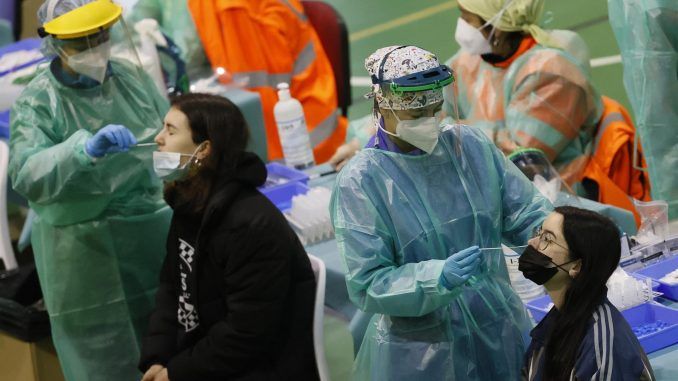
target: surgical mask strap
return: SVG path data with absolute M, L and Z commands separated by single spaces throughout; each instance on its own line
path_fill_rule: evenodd
M 567 270 L 560 266 L 563 266 L 571 263 L 577 261 L 577 259 L 573 259 L 573 260 L 563 263 L 559 265 L 554 262 L 551 259 L 551 263 L 552 263 L 559 269 L 567 273 L 569 273 L 569 270 Z
M 398 122 L 402 122 L 401 121 L 393 109 L 390 109 L 390 110 Z
M 202 145 L 202 142 L 194 151 L 192 154 L 178 153 L 180 157 L 189 157 L 188 161 L 182 165 L 181 164 L 176 168 L 179 169 L 183 169 L 189 166 L 191 162 L 196 156 Z
M 190 154 L 190 158 L 183 167 L 189 166 L 192 160 L 197 157 L 196 155 L 200 150 L 204 142 L 203 142 L 199 144 L 191 155 Z M 189 156 L 188 154 L 181 154 L 179 155 L 185 156 Z
M 396 133 L 395 134 L 390 132 L 384 127 L 381 126 L 381 123 L 379 123 L 378 127 L 382 129 L 382 131 L 389 135 L 400 138 L 400 135 Z M 389 109 L 393 114 L 398 122 L 400 122 L 402 121 L 398 118 L 393 109 Z M 397 132 L 397 129 L 396 130 Z

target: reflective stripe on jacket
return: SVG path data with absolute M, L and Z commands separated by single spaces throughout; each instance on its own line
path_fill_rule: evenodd
M 194 19 L 206 53 L 213 67 L 223 67 L 232 74 L 235 81 L 247 80 L 247 88 L 260 94 L 268 144 L 269 160 L 282 158 L 282 150 L 272 109 L 278 100 L 276 86 L 280 81 L 289 83 L 292 96 L 302 103 L 316 162 L 321 163 L 327 161 L 345 140 L 347 121 L 340 113 L 337 104 L 336 86 L 332 68 L 316 33 L 304 14 L 299 0 L 189 0 L 189 7 Z

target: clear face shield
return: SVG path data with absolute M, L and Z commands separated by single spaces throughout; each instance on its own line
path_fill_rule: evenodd
M 80 81 L 94 81 L 98 84 L 103 84 L 109 76 L 114 75 L 117 67 L 124 66 L 125 69 L 134 71 L 141 75 L 143 70 L 138 54 L 132 40 L 132 36 L 124 20 L 121 18 L 108 28 L 102 28 L 97 32 L 85 36 L 73 38 L 61 38 L 54 36 L 47 36 L 46 47 L 60 58 L 61 66 L 66 78 L 71 78 Z
M 553 203 L 564 197 L 576 201 L 578 198 L 575 193 L 566 182 L 562 180 L 559 173 L 553 166 L 546 156 L 541 150 L 532 148 L 526 148 L 522 149 L 518 149 L 507 157 L 518 167 L 543 195 Z

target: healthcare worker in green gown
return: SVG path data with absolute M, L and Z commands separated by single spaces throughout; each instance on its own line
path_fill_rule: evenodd
M 439 125 L 443 100 L 442 87 L 452 82 L 454 74 L 431 53 L 415 46 L 392 46 L 378 50 L 367 58 L 365 66 L 372 77 L 373 86 L 375 134 L 365 148 L 356 154 L 339 173 L 332 196 L 330 210 L 340 253 L 346 267 L 346 282 L 350 298 L 361 310 L 373 314 L 354 366 L 354 377 L 359 380 L 518 380 L 525 345 L 523 337 L 531 327 L 524 306 L 510 286 L 506 265 L 499 246 L 501 242 L 523 246 L 552 209 L 551 205 L 479 129 L 462 125 Z
M 44 38 L 43 50 L 54 57 L 49 64 L 38 72 L 11 110 L 10 157 L 9 171 L 14 189 L 25 197 L 36 212 L 31 239 L 39 277 L 50 319 L 53 339 L 65 377 L 68 381 L 93 380 L 137 380 L 142 376 L 136 369 L 140 344 L 153 303 L 171 212 L 163 201 L 161 183 L 152 172 L 152 146 L 141 147 L 134 144 L 151 142 L 161 127 L 168 105 L 148 76 L 139 69 L 138 61 L 120 19 L 121 8 L 109 0 L 49 0 L 38 10 L 38 17 L 43 27 L 38 31 Z M 113 36 L 121 36 L 120 41 L 113 44 Z
M 608 0 L 609 10 L 609 19 L 620 49 L 624 68 L 624 84 L 635 115 L 635 120 L 647 164 L 653 199 L 667 201 L 669 205 L 669 219 L 673 221 L 674 233 L 678 232 L 678 177 L 676 170 L 678 163 L 678 0 Z

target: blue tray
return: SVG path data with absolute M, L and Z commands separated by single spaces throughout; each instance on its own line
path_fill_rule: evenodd
M 275 204 L 277 208 L 283 212 L 285 212 L 291 208 L 292 204 L 292 198 L 297 195 L 302 194 L 306 194 L 309 189 L 304 183 L 298 182 L 291 182 L 288 186 L 280 187 L 270 190 L 266 192 L 262 192 L 265 196 Z
M 626 310 L 621 312 L 624 317 L 632 328 L 631 329 L 660 321 L 668 325 L 657 331 L 646 334 L 636 334 L 641 345 L 647 354 L 678 343 L 678 311 L 664 306 L 654 302 L 648 302 Z M 549 310 L 548 305 L 552 302 L 547 294 L 546 296 L 535 299 L 526 304 L 529 311 L 536 322 L 541 321 L 545 316 Z
M 677 269 L 678 267 L 678 256 L 674 256 L 646 267 L 637 271 L 635 273 L 651 278 L 659 284 L 658 291 L 662 293 L 664 297 L 678 302 L 678 285 L 671 285 L 659 280 L 667 274 Z
M 545 295 L 529 301 L 525 304 L 536 323 L 541 321 L 546 315 L 550 309 L 551 300 L 549 295 Z
M 41 38 L 29 38 L 27 39 L 21 40 L 6 46 L 0 47 L 0 57 L 6 54 L 14 52 L 21 50 L 35 50 L 40 48 L 41 44 Z M 0 71 L 0 77 L 12 72 L 17 71 L 30 66 L 42 62 L 48 59 L 42 56 L 41 58 L 33 60 L 7 70 Z
M 278 163 L 273 162 L 266 165 L 267 173 L 267 179 L 265 185 L 259 188 L 262 193 L 265 193 L 282 187 L 289 186 L 289 183 L 298 182 L 308 185 L 309 176 L 305 173 Z
M 533 318 L 537 323 L 543 319 L 550 309 L 549 304 L 550 306 L 551 300 L 548 294 L 543 296 L 527 302 L 526 306 Z M 654 280 L 652 280 L 652 291 L 659 291 L 660 284 Z M 633 273 L 629 274 L 639 279 L 644 279 L 649 277 L 638 274 Z
M 267 197 L 282 211 L 288 210 L 291 206 L 291 201 L 294 196 L 298 194 L 305 194 L 309 189 L 307 185 L 310 177 L 305 173 L 274 162 L 266 165 L 267 171 L 267 179 L 265 184 L 258 190 Z
M 661 329 L 647 334 L 636 334 L 642 347 L 648 354 L 672 345 L 678 343 L 678 311 L 657 303 L 650 302 L 622 311 L 622 314 L 632 328 L 654 323 L 660 321 L 667 325 Z

